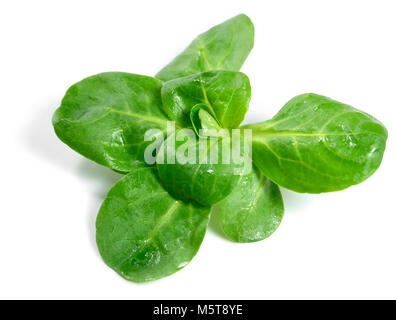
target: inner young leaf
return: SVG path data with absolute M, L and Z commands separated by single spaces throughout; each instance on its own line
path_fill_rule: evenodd
M 196 133 L 200 137 L 221 137 L 227 135 L 227 130 L 222 128 L 219 123 L 216 119 L 212 114 L 209 108 L 204 104 L 196 104 L 192 109 L 190 115 L 192 125 Z

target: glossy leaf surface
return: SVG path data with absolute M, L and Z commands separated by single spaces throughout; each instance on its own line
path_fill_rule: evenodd
M 156 75 L 157 78 L 165 81 L 205 71 L 214 70 L 222 70 L 239 71 L 254 45 L 254 27 L 249 18 L 242 14 L 228 20 L 223 23 L 212 28 L 206 32 L 200 35 L 180 54 L 169 64 Z
M 202 103 L 208 106 L 211 114 L 215 116 L 220 125 L 224 128 L 238 128 L 244 117 L 248 109 L 251 96 L 251 89 L 249 80 L 247 76 L 240 72 L 218 71 L 209 71 L 166 82 L 163 87 L 161 92 L 163 104 L 163 108 L 170 118 L 174 120 L 183 127 L 190 127 L 190 113 L 192 108 L 197 104 Z
M 266 176 L 279 185 L 298 192 L 317 193 L 340 190 L 359 183 L 368 178 L 380 165 L 383 155 L 387 138 L 387 131 L 383 125 L 373 117 L 350 106 L 316 94 L 305 94 L 296 97 L 289 101 L 272 120 L 245 127 L 253 129 L 253 160 Z
M 165 187 L 172 195 L 178 199 L 187 200 L 193 200 L 203 205 L 211 205 L 216 203 L 226 197 L 232 190 L 239 180 L 243 170 L 244 163 L 239 164 L 234 162 L 230 155 L 229 163 L 223 163 L 223 147 L 227 145 L 231 151 L 230 142 L 223 139 L 196 139 L 195 133 L 190 129 L 183 129 L 168 137 L 168 138 L 161 147 L 157 161 L 157 165 L 161 179 Z M 175 142 L 175 152 L 172 152 L 172 145 Z M 241 157 L 244 156 L 242 148 L 240 152 Z M 178 157 L 182 155 L 183 159 Z M 212 157 L 214 154 L 216 158 Z
M 171 197 L 158 180 L 155 167 L 142 167 L 135 169 L 118 182 L 110 191 L 101 207 L 96 224 L 97 231 L 96 236 L 99 250 L 105 262 L 118 273 L 126 279 L 138 282 L 154 280 L 170 275 L 187 265 L 197 252 L 205 235 L 211 209 L 178 201 Z
M 284 212 L 283 200 L 278 186 L 265 177 L 261 171 L 255 168 L 249 175 L 244 175 L 229 196 L 217 204 L 219 223 L 226 236 L 231 240 L 237 242 L 253 242 L 265 239 L 271 235 L 278 227 L 282 220 Z
M 120 72 L 98 74 L 85 79 L 77 83 L 70 88 L 63 99 L 60 107 L 53 116 L 53 124 L 58 137 L 73 149 L 88 158 L 117 171 L 126 172 L 131 170 L 134 161 L 143 159 L 144 150 L 147 143 L 143 140 L 146 130 L 155 128 L 165 131 L 167 118 L 161 108 L 160 90 L 162 85 L 161 81 L 150 77 Z
M 207 137 L 211 136 L 212 137 L 219 137 L 229 133 L 229 131 L 225 129 L 221 128 L 217 121 L 211 114 L 209 110 L 206 105 L 202 104 L 198 104 L 193 107 L 191 111 L 190 117 L 193 128 L 198 136 Z

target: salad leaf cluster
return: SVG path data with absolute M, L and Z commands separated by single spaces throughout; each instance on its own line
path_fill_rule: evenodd
M 223 232 L 230 240 L 238 242 L 252 242 L 264 239 L 271 235 L 281 223 L 285 211 L 279 186 L 303 193 L 317 193 L 341 190 L 361 182 L 374 173 L 381 163 L 387 138 L 387 130 L 380 122 L 371 116 L 350 106 L 317 94 L 302 94 L 290 100 L 272 119 L 259 123 L 241 126 L 249 106 L 251 91 L 249 78 L 239 71 L 254 45 L 254 27 L 247 15 L 238 15 L 198 36 L 188 47 L 154 77 L 118 72 L 104 73 L 89 77 L 70 87 L 53 117 L 53 126 L 58 137 L 75 151 L 100 164 L 125 175 L 109 192 L 100 209 L 96 223 L 98 248 L 105 262 L 126 279 L 138 282 L 154 280 L 170 275 L 187 265 L 196 254 L 203 240 L 212 211 L 215 207 Z M 168 145 L 178 136 L 195 136 L 199 139 L 175 142 L 176 151 L 182 148 L 197 151 L 206 131 L 223 139 L 221 130 L 250 129 L 252 150 L 240 150 L 253 156 L 253 170 L 247 173 L 234 174 L 240 164 L 205 163 L 195 164 L 167 161 Z M 154 130 L 166 138 L 156 145 L 154 164 L 144 162 L 145 151 L 152 142 L 145 139 L 147 131 Z M 222 154 L 221 146 L 214 146 L 207 138 L 206 149 Z M 169 121 L 174 121 L 175 131 L 166 137 Z

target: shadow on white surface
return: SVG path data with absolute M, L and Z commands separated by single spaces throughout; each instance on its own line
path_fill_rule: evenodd
M 251 100 L 250 105 L 248 110 L 245 116 L 244 120 L 242 124 L 244 125 L 249 124 L 254 124 L 262 122 L 269 120 L 274 116 L 273 112 L 270 111 L 272 110 L 268 110 L 264 107 L 268 104 L 267 103 L 266 101 L 262 101 L 258 99 L 259 100 L 252 101 Z
M 21 138 L 22 146 L 26 148 L 32 154 L 36 157 L 69 173 L 81 179 L 83 183 L 88 184 L 89 192 L 91 191 L 89 208 L 87 214 L 87 220 L 90 242 L 95 252 L 99 254 L 96 246 L 95 233 L 95 223 L 97 214 L 101 203 L 110 189 L 123 175 L 115 172 L 92 161 L 85 158 L 74 151 L 58 139 L 53 129 L 51 119 L 54 112 L 59 103 L 54 101 L 46 104 L 51 106 L 47 108 L 35 108 L 34 116 L 25 125 Z
M 51 164 L 70 171 L 71 165 L 76 159 L 75 153 L 67 149 L 63 143 L 60 142 L 56 135 L 52 126 L 52 115 L 59 103 L 56 99 L 52 101 L 45 103 L 48 107 L 44 108 L 37 106 L 33 106 L 34 113 L 32 113 L 28 123 L 26 123 L 22 134 L 22 144 L 34 155 Z
M 91 188 L 93 192 L 97 199 L 103 200 L 113 185 L 123 177 L 124 175 L 115 172 L 108 168 L 102 166 L 92 161 L 83 158 L 80 163 L 78 167 L 76 172 L 78 176 L 82 177 L 86 180 L 92 185 Z
M 80 163 L 77 170 L 77 175 L 88 181 L 90 185 L 89 189 L 92 190 L 93 199 L 91 199 L 87 214 L 88 216 L 87 221 L 89 232 L 90 241 L 93 249 L 99 255 L 96 243 L 96 218 L 100 208 L 100 206 L 107 194 L 114 184 L 124 176 L 115 172 L 92 161 L 83 158 Z
M 262 114 L 257 110 L 255 110 L 251 105 L 248 111 L 245 116 L 244 120 L 242 124 L 244 125 L 257 123 L 260 122 L 267 120 L 267 118 L 264 118 Z
M 282 194 L 285 210 L 285 216 L 291 214 L 297 214 L 301 211 L 311 202 L 314 195 L 295 192 L 281 187 L 280 189 Z

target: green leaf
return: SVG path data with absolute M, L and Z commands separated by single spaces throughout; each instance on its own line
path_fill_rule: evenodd
M 238 128 L 244 117 L 248 109 L 251 95 L 251 89 L 249 80 L 247 76 L 240 72 L 220 71 L 209 71 L 169 81 L 165 83 L 161 91 L 164 111 L 168 114 L 169 117 L 182 127 L 191 127 L 190 116 L 191 109 L 197 104 L 204 103 L 209 109 L 211 114 L 216 117 L 220 125 L 224 128 Z
M 278 186 L 265 177 L 257 168 L 249 174 L 243 176 L 237 185 L 229 196 L 217 204 L 218 210 L 219 223 L 226 236 L 231 240 L 237 242 L 253 242 L 262 240 L 270 236 L 279 226 L 282 220 L 284 213 L 284 209 L 282 197 Z
M 98 74 L 85 79 L 69 88 L 59 107 L 53 117 L 53 123 L 57 136 L 74 150 L 96 162 L 120 172 L 129 172 L 133 166 L 133 162 L 143 159 L 144 149 L 150 142 L 144 142 L 144 135 L 147 129 L 158 129 L 165 132 L 168 118 L 162 111 L 160 93 L 162 82 L 150 77 L 118 72 Z
M 254 27 L 249 18 L 245 15 L 241 14 L 214 27 L 199 36 L 180 54 L 169 64 L 158 73 L 156 77 L 164 81 L 186 76 L 200 72 L 214 70 L 220 70 L 239 71 L 254 45 Z
M 172 274 L 187 265 L 196 254 L 205 235 L 211 209 L 181 202 L 171 197 L 158 180 L 155 167 L 142 167 L 135 169 L 118 182 L 109 192 L 100 209 L 96 224 L 97 231 L 96 236 L 99 250 L 105 262 L 118 273 L 125 278 L 132 281 L 141 282 L 159 279 Z
M 207 137 L 211 136 L 212 137 L 219 137 L 229 133 L 228 130 L 221 128 L 216 119 L 210 114 L 210 110 L 208 108 L 205 104 L 197 104 L 192 108 L 190 116 L 193 127 L 195 131 L 198 136 Z
M 287 103 L 273 119 L 262 123 L 244 126 L 253 130 L 253 160 L 266 176 L 279 185 L 298 192 L 317 193 L 341 190 L 361 182 L 374 173 L 381 163 L 387 138 L 387 130 L 380 122 L 371 116 L 350 106 L 316 94 L 304 94 L 294 98 Z
M 169 136 L 159 150 L 157 158 L 157 166 L 161 180 L 166 188 L 175 198 L 183 200 L 193 200 L 203 205 L 211 205 L 217 203 L 228 195 L 232 190 L 244 172 L 245 160 L 238 164 L 232 156 L 232 152 L 228 152 L 229 158 L 223 155 L 223 148 L 232 149 L 231 138 L 197 139 L 195 133 L 190 129 L 182 129 Z M 241 160 L 244 160 L 245 153 L 242 144 L 239 155 Z

